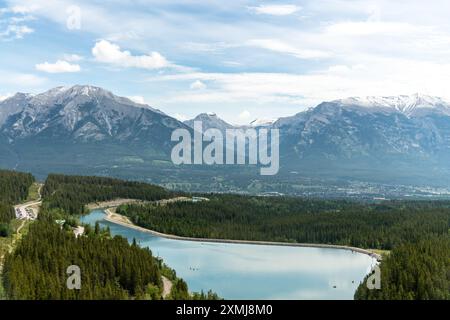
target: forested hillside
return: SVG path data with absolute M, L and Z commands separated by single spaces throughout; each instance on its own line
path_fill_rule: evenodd
M 10 228 L 9 226 L 10 222 L 15 216 L 13 205 L 19 203 L 27 198 L 29 189 L 34 180 L 33 176 L 30 174 L 0 170 L 0 237 L 8 236 L 10 232 Z
M 145 200 L 157 200 L 168 196 L 168 192 L 159 187 L 147 184 L 123 181 L 105 178 L 50 175 L 43 189 L 43 203 L 37 221 L 31 225 L 29 232 L 20 242 L 12 254 L 6 256 L 3 271 L 3 285 L 8 299 L 44 300 L 69 299 L 161 299 L 163 291 L 162 273 L 174 283 L 167 299 L 218 299 L 215 293 L 189 293 L 186 283 L 181 279 L 160 260 L 152 256 L 151 250 L 141 248 L 135 243 L 129 244 L 125 238 L 118 236 L 112 238 L 108 230 L 103 230 L 97 225 L 93 228 L 86 224 L 83 236 L 75 237 L 73 230 L 79 223 L 76 215 L 84 212 L 84 205 L 90 202 L 109 200 L 117 198 L 133 198 Z M 81 290 L 68 290 L 66 283 L 68 276 L 66 272 L 70 265 L 80 266 L 82 281 Z
M 355 295 L 355 299 L 450 299 L 450 202 L 441 201 L 395 201 L 372 204 L 343 201 L 312 200 L 295 198 L 246 197 L 233 195 L 210 195 L 210 201 L 196 202 L 180 202 L 163 205 L 123 205 L 117 209 L 118 213 L 125 215 L 138 225 L 164 233 L 201 238 L 217 238 L 337 244 L 361 247 L 371 249 L 383 249 L 392 250 L 390 254 L 385 256 L 381 264 L 381 290 L 368 290 L 365 281 L 360 285 Z
M 52 300 L 57 299 L 126 299 L 131 297 L 155 299 L 160 298 L 161 279 L 158 263 L 152 256 L 151 251 L 128 244 L 126 239 L 119 237 L 109 238 L 107 233 L 90 231 L 84 236 L 77 239 L 72 233 L 61 230 L 55 222 L 39 221 L 32 225 L 28 234 L 20 243 L 12 255 L 7 257 L 4 268 L 4 287 L 10 299 Z M 81 268 L 82 283 L 81 290 L 69 290 L 66 285 L 67 277 L 66 269 L 73 264 Z
M 312 200 L 286 197 L 251 197 L 232 195 L 210 195 L 210 201 L 196 202 L 178 202 L 165 205 L 124 205 L 118 208 L 117 212 L 127 216 L 137 225 L 164 233 L 190 237 L 277 241 L 307 243 L 337 244 L 377 249 L 391 249 L 395 246 L 407 242 L 417 241 L 424 236 L 446 234 L 450 224 L 450 211 L 448 202 L 388 202 L 381 204 L 365 204 L 347 201 Z
M 445 236 L 441 237 L 424 239 L 416 243 L 405 243 L 393 249 L 390 255 L 383 260 L 381 264 L 381 290 L 369 290 L 364 282 L 360 285 L 355 295 L 355 299 L 393 299 L 408 300 L 419 299 L 423 300 L 428 299 L 445 299 L 450 300 L 450 236 Z
M 80 214 L 85 213 L 85 205 L 92 202 L 103 201 L 121 198 L 148 200 L 157 200 L 169 197 L 170 193 L 163 188 L 151 184 L 100 177 L 73 176 L 57 175 L 52 174 L 48 176 L 43 190 L 43 194 L 45 201 L 50 209 L 57 208 L 61 209 L 70 214 Z
M 192 237 L 336 244 L 392 251 L 382 262 L 382 290 L 368 290 L 362 283 L 354 297 L 358 299 L 450 299 L 450 201 L 389 201 L 378 203 L 367 203 L 337 200 L 324 200 L 287 197 L 259 197 L 222 194 L 203 195 L 210 200 L 195 202 L 186 201 L 121 205 L 116 212 L 128 216 L 136 225 L 166 233 Z M 173 282 L 170 299 L 218 299 L 214 293 L 192 294 L 188 292 L 187 284 L 146 249 L 128 243 L 124 238 L 111 236 L 108 230 L 86 226 L 84 235 L 76 239 L 72 229 L 79 225 L 78 215 L 86 212 L 85 205 L 92 202 L 106 201 L 118 198 L 130 198 L 150 201 L 172 197 L 176 195 L 157 186 L 108 178 L 50 175 L 43 190 L 43 203 L 39 217 L 11 255 L 6 256 L 3 277 L 3 284 L 8 298 L 17 299 L 160 299 L 162 294 L 161 274 Z M 12 203 L 23 200 L 33 179 L 29 174 L 4 173 L 6 183 L 0 186 L 6 190 L 2 194 L 6 208 Z M 82 271 L 83 286 L 80 291 L 66 289 L 66 268 L 71 265 L 79 265 Z

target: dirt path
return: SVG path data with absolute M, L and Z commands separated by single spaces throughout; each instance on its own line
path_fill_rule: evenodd
M 96 202 L 86 205 L 87 210 L 104 209 L 111 208 L 115 208 L 123 204 L 128 204 L 144 202 L 142 200 L 132 199 L 117 199 L 113 200 L 100 202 Z
M 3 269 L 3 260 L 6 253 L 11 253 L 13 250 L 17 241 L 21 238 L 21 236 L 20 232 L 25 225 L 26 224 L 26 220 L 22 220 L 21 224 L 17 229 L 15 233 L 15 234 L 12 235 L 11 244 L 10 242 L 7 246 L 7 252 L 1 256 L 0 257 L 0 274 Z
M 17 228 L 16 232 L 13 236 L 13 239 L 10 245 L 9 246 L 9 253 L 11 253 L 13 249 L 14 248 L 17 241 L 21 238 L 21 234 L 20 233 L 23 228 L 25 225 L 27 221 L 28 220 L 22 220 L 21 225 Z
M 165 205 L 170 203 L 186 201 L 187 202 L 192 201 L 192 198 L 186 197 L 176 197 L 174 198 L 157 200 L 155 201 L 150 201 L 135 199 L 126 199 L 120 198 L 112 200 L 107 201 L 90 203 L 86 205 L 87 210 L 104 209 L 113 209 L 118 207 L 124 204 L 154 204 Z
M 116 208 L 112 208 L 104 210 L 107 215 L 107 217 L 116 221 L 118 221 L 125 224 L 133 225 L 133 224 L 129 219 L 128 217 L 118 214 L 115 211 Z
M 162 295 L 165 300 L 169 295 L 170 295 L 173 284 L 169 279 L 164 276 L 161 276 L 161 277 L 163 284 L 163 290 Z

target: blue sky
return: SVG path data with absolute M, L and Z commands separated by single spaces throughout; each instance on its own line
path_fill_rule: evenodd
M 125 1 L 8 0 L 0 2 L 0 100 L 18 91 L 37 93 L 61 85 L 86 84 L 101 86 L 119 95 L 131 97 L 181 119 L 190 118 L 201 112 L 214 112 L 231 123 L 247 123 L 257 118 L 268 119 L 295 114 L 322 101 L 354 96 L 412 94 L 418 92 L 450 99 L 450 66 L 450 3 L 445 0 L 331 0 L 285 1 L 145 0 Z

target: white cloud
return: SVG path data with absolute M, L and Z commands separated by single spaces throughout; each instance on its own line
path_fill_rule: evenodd
M 274 73 L 190 73 L 155 77 L 150 81 L 214 81 L 215 87 L 203 92 L 182 91 L 176 96 L 167 96 L 165 101 L 172 103 L 180 103 L 184 101 L 214 104 L 225 103 L 247 104 L 252 106 L 265 104 L 271 106 L 297 106 L 294 110 L 300 111 L 300 107 L 310 107 L 322 102 L 352 96 L 379 96 L 409 94 L 417 92 L 450 99 L 450 94 L 446 85 L 450 82 L 450 63 L 441 63 L 408 59 L 394 58 L 378 58 L 371 56 L 359 58 L 359 63 L 352 65 L 332 65 L 315 72 L 304 74 Z M 277 116 L 275 111 L 272 107 L 273 116 Z
M 0 102 L 12 96 L 12 94 L 8 93 L 3 95 L 1 93 L 0 95 Z
M 411 24 L 405 23 L 391 22 L 369 21 L 365 21 L 359 22 L 351 21 L 349 22 L 344 22 L 336 23 L 331 25 L 326 28 L 326 32 L 332 35 L 337 36 L 363 36 L 379 34 L 392 35 L 398 36 L 418 32 L 423 32 L 426 27 L 422 26 L 415 26 Z
M 141 104 L 146 104 L 145 99 L 143 96 L 128 96 L 127 98 L 131 100 L 136 103 Z
M 37 7 L 34 5 L 17 5 L 10 7 L 0 8 L 0 14 L 5 13 L 20 14 L 24 15 L 33 12 Z
M 76 62 L 80 61 L 84 59 L 82 56 L 75 54 L 64 54 L 63 56 L 63 60 L 70 62 Z
M 247 42 L 247 45 L 257 47 L 276 52 L 292 55 L 298 58 L 304 59 L 325 58 L 329 56 L 330 54 L 324 51 L 319 50 L 307 49 L 299 48 L 276 39 L 254 39 Z
M 190 88 L 194 90 L 201 90 L 206 88 L 207 87 L 206 84 L 205 85 L 202 81 L 198 80 L 194 81 L 196 82 L 191 83 Z
M 189 117 L 183 114 L 182 114 L 176 113 L 178 114 L 174 114 L 174 117 L 178 120 L 183 122 L 184 121 L 189 120 Z
M 79 72 L 81 69 L 79 65 L 75 64 L 70 64 L 69 62 L 61 60 L 57 60 L 55 63 L 43 62 L 45 63 L 37 64 L 35 66 L 36 70 L 49 73 L 70 73 Z
M 21 39 L 27 34 L 33 33 L 34 31 L 33 29 L 25 25 L 10 24 L 7 27 L 4 31 L 0 31 L 0 39 L 4 39 L 8 40 L 15 39 Z
M 44 85 L 47 81 L 47 79 L 31 74 L 24 74 L 20 73 L 18 74 L 14 74 L 9 77 L 6 75 L 8 83 L 14 84 L 18 85 L 22 87 L 35 87 Z
M 16 14 L 25 14 L 33 12 L 37 7 L 34 5 L 16 5 L 18 6 L 13 6 L 10 8 L 10 12 L 12 12 Z
M 244 121 L 249 120 L 251 116 L 250 112 L 246 110 L 242 111 L 238 116 L 239 120 Z
M 33 16 L 29 15 L 24 15 L 26 16 L 12 17 L 9 20 L 11 24 L 17 24 L 29 21 L 32 21 L 36 19 Z
M 16 6 L 0 8 L 0 15 L 5 14 L 9 15 L 0 20 L 0 26 L 5 25 L 7 26 L 2 30 L 0 28 L 0 39 L 6 40 L 8 41 L 16 39 L 22 39 L 26 35 L 34 32 L 34 29 L 24 24 L 25 22 L 30 21 L 36 19 L 28 13 L 32 12 L 34 7 L 29 5 L 27 6 Z
M 185 50 L 197 52 L 212 53 L 216 53 L 225 49 L 226 49 L 238 46 L 237 45 L 233 45 L 229 43 L 223 42 L 210 42 L 206 43 L 198 42 L 186 42 L 180 45 Z
M 154 81 L 163 81 L 161 77 L 170 72 L 181 72 L 170 82 L 158 84 L 151 88 L 159 104 L 166 106 L 165 101 L 174 101 L 172 112 L 180 112 L 192 102 L 204 102 L 203 109 L 216 111 L 235 102 L 235 108 L 229 108 L 230 117 L 237 118 L 243 107 L 249 109 L 254 117 L 262 117 L 261 113 L 270 110 L 277 116 L 287 104 L 293 110 L 325 100 L 357 95 L 376 95 L 407 94 L 417 91 L 448 97 L 450 53 L 450 22 L 448 15 L 450 4 L 449 0 L 435 0 L 430 4 L 424 1 L 322 0 L 254 2 L 249 4 L 239 0 L 224 4 L 216 1 L 202 2 L 202 10 L 185 10 L 175 6 L 167 7 L 162 0 L 152 2 L 153 10 L 144 10 L 149 4 L 141 0 L 131 5 L 105 4 L 86 0 L 77 0 L 83 11 L 83 29 L 95 39 L 105 39 L 115 54 L 96 57 L 100 61 L 116 66 L 143 66 L 142 57 L 153 62 L 145 69 L 158 69 L 162 74 Z M 40 8 L 31 14 L 48 22 L 60 24 L 62 30 L 66 25 L 65 9 L 74 1 L 33 0 Z M 234 69 L 228 68 L 227 73 L 209 73 L 156 68 L 150 51 L 169 52 L 173 61 L 185 61 L 198 70 L 220 70 L 223 65 L 240 67 Z M 193 90 L 189 87 L 196 81 L 208 84 L 208 90 Z M 276 9 L 276 3 L 288 5 L 300 3 L 303 8 Z M 26 5 L 30 0 L 7 0 L 7 4 Z M 286 59 L 286 55 L 313 61 Z M 309 19 L 300 20 L 300 15 L 307 15 Z M 188 1 L 187 7 L 199 1 Z M 108 76 L 107 70 L 99 79 Z M 5 91 L 15 91 L 6 86 Z M 95 41 L 88 49 L 94 48 Z M 242 7 L 246 14 L 242 16 Z M 87 49 L 81 48 L 80 53 Z
M 7 70 L 0 69 L 0 73 L 3 77 L 0 77 L 0 85 L 3 87 L 9 87 L 9 86 L 21 88 L 22 90 L 26 89 L 30 87 L 35 88 L 41 87 L 47 85 L 47 79 L 33 74 L 12 72 Z M 17 90 L 14 89 L 10 91 Z
M 149 55 L 134 56 L 128 51 L 124 51 L 117 45 L 105 40 L 99 40 L 92 49 L 92 53 L 97 61 L 104 63 L 115 65 L 121 67 L 132 67 L 148 69 L 158 69 L 165 68 L 172 65 L 162 55 L 157 52 L 153 52 Z
M 259 5 L 261 6 L 253 7 L 249 7 L 250 10 L 258 14 L 263 14 L 281 16 L 289 15 L 293 14 L 297 12 L 301 9 L 301 7 L 294 5 Z
M 236 61 L 223 61 L 223 63 L 225 66 L 232 67 L 240 67 L 244 65 L 240 62 Z

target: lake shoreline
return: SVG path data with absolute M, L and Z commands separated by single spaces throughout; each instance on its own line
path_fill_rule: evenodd
M 298 243 L 278 242 L 268 241 L 246 240 L 220 239 L 186 237 L 167 234 L 144 228 L 136 225 L 130 222 L 125 222 L 128 218 L 119 215 L 110 211 L 110 209 L 102 209 L 105 214 L 104 220 L 116 224 L 139 231 L 152 234 L 152 235 L 168 239 L 199 242 L 218 243 L 238 244 L 257 245 L 283 246 L 292 247 L 297 247 L 331 249 L 337 249 L 346 250 L 367 255 L 379 261 L 383 260 L 381 256 L 369 250 L 360 248 L 341 245 Z

